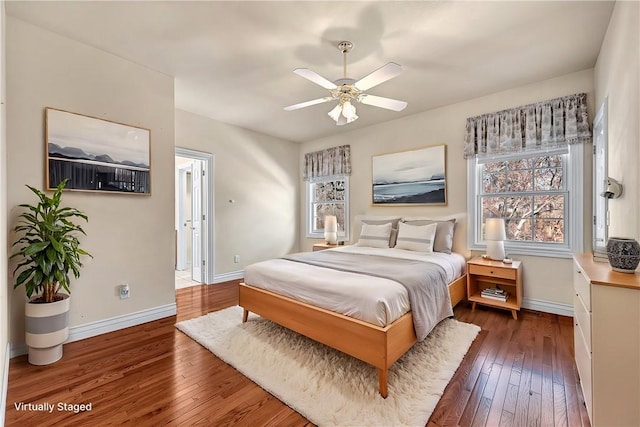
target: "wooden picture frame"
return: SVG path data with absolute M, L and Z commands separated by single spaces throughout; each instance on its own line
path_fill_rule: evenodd
M 386 154 L 372 156 L 372 205 L 446 205 L 446 145 L 442 144 L 418 149 Z
M 45 111 L 46 137 L 46 189 L 55 189 L 64 178 L 69 178 L 66 189 L 70 190 L 147 195 L 151 194 L 150 130 L 84 115 L 47 107 Z

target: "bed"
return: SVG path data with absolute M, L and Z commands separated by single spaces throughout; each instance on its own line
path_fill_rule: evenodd
M 356 219 L 363 224 L 359 244 L 313 253 L 291 255 L 288 259 L 276 259 L 254 264 L 245 268 L 245 280 L 239 287 L 239 304 L 243 309 L 243 322 L 247 321 L 249 311 L 377 367 L 380 393 L 385 398 L 388 394 L 387 378 L 389 367 L 441 320 L 452 313 L 452 307 L 466 297 L 465 257 L 458 253 L 423 253 L 396 245 L 394 239 L 401 239 L 404 234 L 386 237 L 394 248 L 372 247 L 366 243 L 365 227 L 370 230 L 386 223 L 387 219 L 360 217 Z M 410 299 L 416 297 L 405 286 L 379 272 L 387 268 L 382 266 L 371 275 L 341 267 L 327 267 L 324 263 L 340 258 L 354 256 L 396 258 L 393 262 L 413 264 L 433 264 L 442 276 L 438 281 L 446 280 L 442 294 L 447 297 L 437 303 L 435 319 L 424 322 L 420 307 L 411 307 Z M 413 224 L 422 225 L 433 220 L 414 219 Z M 399 218 L 391 225 L 406 230 Z M 417 320 L 422 321 L 420 328 L 414 325 Z M 446 311 L 442 304 L 448 304 Z M 371 223 L 381 222 L 371 227 Z

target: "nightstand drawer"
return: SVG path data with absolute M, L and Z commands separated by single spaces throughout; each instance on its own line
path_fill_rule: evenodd
M 475 265 L 470 263 L 468 266 L 470 274 L 489 277 L 502 278 L 510 280 L 516 280 L 517 276 L 517 270 L 512 268 L 506 268 L 490 266 Z

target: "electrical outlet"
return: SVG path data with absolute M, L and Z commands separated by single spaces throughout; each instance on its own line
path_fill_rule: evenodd
M 239 263 L 240 261 L 240 256 L 238 255 L 234 255 L 234 263 Z
M 130 297 L 130 289 L 128 284 L 125 284 L 120 286 L 120 299 L 126 299 Z

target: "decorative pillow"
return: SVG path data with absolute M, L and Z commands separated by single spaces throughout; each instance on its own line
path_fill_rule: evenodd
M 444 220 L 420 219 L 421 220 L 406 219 L 405 224 L 419 226 L 424 225 L 437 224 L 436 234 L 433 246 L 433 252 L 440 252 L 450 254 L 452 251 L 453 241 L 456 219 Z
M 433 252 L 433 247 L 437 225 L 436 223 L 428 225 L 410 225 L 406 223 L 400 223 L 399 226 L 396 248 L 423 252 Z
M 402 217 L 386 216 L 367 216 L 363 215 L 356 218 L 363 224 L 378 225 L 383 225 L 387 223 L 391 223 L 392 227 L 389 244 L 389 247 L 394 247 L 396 243 L 397 232 L 398 224 Z
M 357 246 L 362 246 L 382 248 L 389 248 L 390 237 L 392 228 L 392 224 L 390 222 L 382 225 L 363 224 L 361 232 Z
M 396 228 L 392 228 L 391 231 L 389 245 L 390 249 L 391 248 L 395 247 L 397 239 L 398 231 L 398 229 Z

